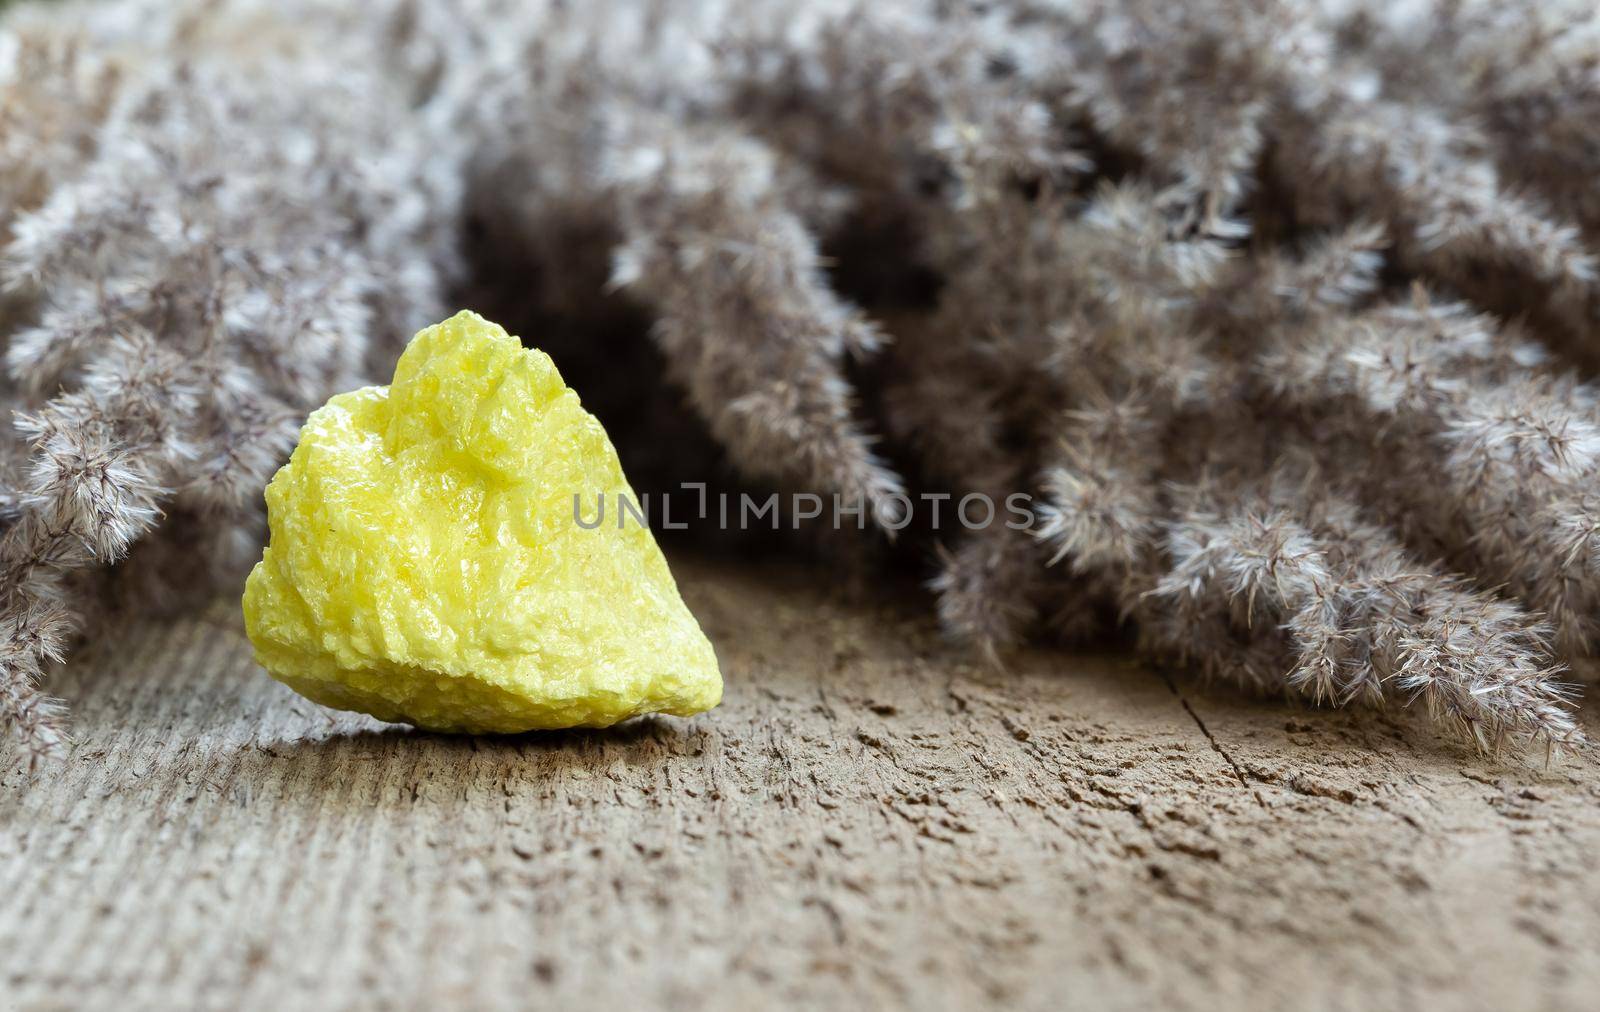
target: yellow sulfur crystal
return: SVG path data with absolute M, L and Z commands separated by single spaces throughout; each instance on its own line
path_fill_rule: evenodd
M 632 495 L 608 436 L 542 352 L 526 350 L 501 328 L 468 311 L 416 334 L 397 365 L 392 385 L 339 394 L 309 417 L 293 455 L 266 489 L 272 540 L 245 585 L 244 614 L 258 662 L 277 678 L 316 702 L 438 731 L 487 732 L 606 725 L 643 713 L 695 714 L 718 704 L 723 686 L 713 649 L 684 603 L 651 532 L 638 522 L 585 529 L 575 521 L 575 493 L 592 509 L 597 496 Z

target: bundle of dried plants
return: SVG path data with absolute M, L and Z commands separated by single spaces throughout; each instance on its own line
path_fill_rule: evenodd
M 1588 2 L 949 0 L 373 0 L 109 0 L 10 8 L 0 30 L 0 318 L 11 425 L 0 460 L 0 711 L 34 757 L 60 748 L 63 724 L 39 683 L 106 588 L 133 580 L 147 602 L 202 562 L 225 587 L 259 545 L 259 493 L 307 409 L 331 393 L 384 375 L 404 337 L 467 295 L 493 289 L 547 337 L 585 397 L 687 407 L 742 480 L 863 501 L 888 534 L 918 491 L 1035 496 L 1039 526 L 912 533 L 897 556 L 924 564 L 951 636 L 995 657 L 1030 638 L 1127 632 L 1154 659 L 1325 702 L 1416 700 L 1485 750 L 1580 742 L 1563 670 L 1592 649 L 1600 607 L 1600 410 L 1590 376 L 1599 363 L 1600 13 Z M 631 449 L 684 481 L 703 477 L 667 422 L 640 425 Z

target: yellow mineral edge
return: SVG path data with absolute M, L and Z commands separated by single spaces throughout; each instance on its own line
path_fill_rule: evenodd
M 392 384 L 337 395 L 308 418 L 292 456 L 266 489 L 271 541 L 249 577 L 242 604 L 257 661 L 278 679 L 318 703 L 443 732 L 502 732 L 610 724 L 642 713 L 694 714 L 718 705 L 723 685 L 713 649 L 684 603 L 650 530 L 631 519 L 621 530 L 611 517 L 596 529 L 583 529 L 574 520 L 574 494 L 581 494 L 591 524 L 597 496 L 632 495 L 608 436 L 542 352 L 525 349 L 500 327 L 468 311 L 416 334 L 399 361 Z

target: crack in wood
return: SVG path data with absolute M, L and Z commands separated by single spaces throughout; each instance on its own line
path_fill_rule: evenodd
M 1162 679 L 1213 749 L 1229 766 L 1234 772 L 1242 787 L 1249 791 L 1263 809 L 1271 810 L 1256 788 L 1250 783 L 1241 767 L 1210 730 L 1189 702 L 1179 690 L 1170 676 L 1165 672 L 1158 672 L 1158 676 Z

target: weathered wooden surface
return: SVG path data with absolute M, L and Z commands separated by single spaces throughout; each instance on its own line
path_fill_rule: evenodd
M 739 1008 L 768 1003 L 953 1007 L 1003 1002 L 1036 1007 L 1592 1007 L 1600 980 L 1600 780 L 1592 759 L 1570 759 L 1551 770 L 1479 761 L 1401 716 L 1314 712 L 1175 681 L 1117 660 L 1034 653 L 1003 674 L 950 661 L 919 615 L 842 607 L 800 572 L 741 570 L 678 559 L 684 592 L 718 645 L 729 687 L 724 708 L 694 721 L 648 720 L 611 731 L 470 740 L 428 736 L 318 709 L 256 671 L 231 608 L 179 627 L 133 630 L 74 667 L 58 685 L 75 704 L 80 745 L 64 772 L 32 790 L 10 781 L 0 798 L 0 1008 L 500 1008 L 545 1004 Z

